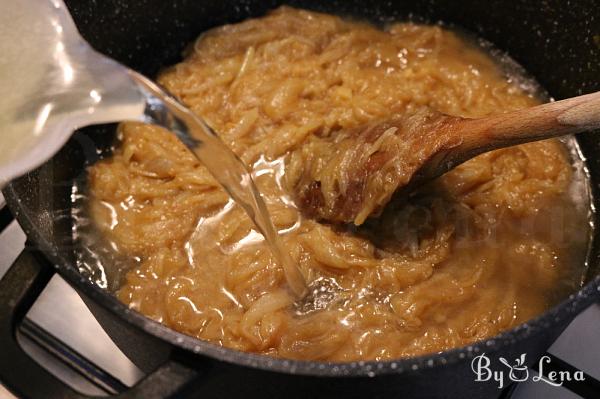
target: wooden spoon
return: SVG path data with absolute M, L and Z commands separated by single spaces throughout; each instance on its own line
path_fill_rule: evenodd
M 332 222 L 352 222 L 357 225 L 363 224 L 367 217 L 377 215 L 398 190 L 409 191 L 419 185 L 443 174 L 460 164 L 484 152 L 515 145 L 600 128 L 600 92 L 594 93 L 498 115 L 477 119 L 470 119 L 446 115 L 427 108 L 422 108 L 411 114 L 394 117 L 349 130 L 339 130 L 326 137 L 311 137 L 308 142 L 290 155 L 287 161 L 295 172 L 288 182 L 295 194 L 298 205 L 311 217 Z

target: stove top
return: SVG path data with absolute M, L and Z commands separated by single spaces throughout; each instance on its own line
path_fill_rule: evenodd
M 114 344 L 89 311 L 76 292 L 58 274 L 54 276 L 27 315 L 18 332 L 23 347 L 38 363 L 80 392 L 96 396 L 106 396 L 125 390 L 145 376 Z M 542 370 L 542 377 L 551 371 L 569 371 L 571 376 L 576 371 L 584 371 L 585 383 L 567 382 L 559 388 L 530 378 L 526 382 L 514 383 L 504 390 L 502 398 L 519 399 L 542 398 L 549 399 L 600 398 L 600 304 L 592 306 L 578 316 L 551 347 L 548 351 L 553 369 L 547 367 Z M 0 278 L 5 273 L 26 245 L 25 235 L 6 207 L 0 194 Z M 0 398 L 15 398 L 2 385 L 0 380 Z

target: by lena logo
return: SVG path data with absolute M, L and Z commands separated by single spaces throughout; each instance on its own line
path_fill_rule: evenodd
M 511 381 L 520 382 L 528 380 L 529 374 L 528 368 L 525 363 L 526 354 L 521 354 L 521 356 L 516 359 L 514 366 L 510 365 L 504 357 L 500 357 L 499 361 L 507 367 L 509 368 L 509 378 Z
M 507 381 L 516 382 L 528 381 L 531 376 L 531 381 L 536 382 L 542 382 L 557 387 L 562 386 L 565 381 L 584 381 L 585 377 L 583 371 L 577 371 L 571 374 L 569 371 L 552 371 L 545 373 L 544 367 L 550 363 L 551 359 L 549 356 L 542 356 L 538 363 L 538 375 L 532 374 L 526 364 L 526 354 L 521 354 L 512 364 L 503 357 L 499 357 L 499 363 L 504 366 L 492 370 L 490 358 L 484 353 L 472 359 L 471 366 L 472 370 L 475 375 L 475 382 L 495 381 L 500 389 L 504 388 Z

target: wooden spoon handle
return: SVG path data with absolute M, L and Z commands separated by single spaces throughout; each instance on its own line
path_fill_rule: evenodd
M 589 94 L 545 104 L 530 108 L 485 118 L 463 120 L 454 127 L 461 131 L 464 137 L 463 148 L 470 152 L 471 156 L 493 149 L 554 137 L 600 128 L 600 92 Z

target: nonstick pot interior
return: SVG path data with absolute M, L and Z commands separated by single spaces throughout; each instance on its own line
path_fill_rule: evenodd
M 478 352 L 498 352 L 510 357 L 526 350 L 541 354 L 575 315 L 595 300 L 598 284 L 600 236 L 595 232 L 589 260 L 590 264 L 586 287 L 550 311 L 527 324 L 487 341 L 441 354 L 394 362 L 363 362 L 343 365 L 275 360 L 220 348 L 179 334 L 127 310 L 112 297 L 82 277 L 75 268 L 74 255 L 77 248 L 69 239 L 72 221 L 67 217 L 70 204 L 72 180 L 85 178 L 85 167 L 109 152 L 114 138 L 114 125 L 85 128 L 79 132 L 57 156 L 39 169 L 9 185 L 5 191 L 6 199 L 31 240 L 42 249 L 63 276 L 85 295 L 88 302 L 103 309 L 100 317 L 108 331 L 123 330 L 122 326 L 147 332 L 151 343 L 137 345 L 131 340 L 113 337 L 135 359 L 135 352 L 148 352 L 154 343 L 163 348 L 165 343 L 223 360 L 262 370 L 328 376 L 367 376 L 383 374 L 411 374 L 409 381 L 424 387 L 433 382 L 424 370 L 460 368 Z M 432 1 L 308 1 L 288 1 L 286 4 L 380 23 L 408 19 L 433 23 L 440 21 L 458 26 L 486 39 L 507 52 L 522 65 L 557 99 L 600 90 L 600 9 L 594 0 L 565 2 L 560 0 L 543 1 L 517 0 L 509 2 L 500 0 Z M 72 0 L 67 4 L 81 33 L 96 49 L 149 76 L 154 76 L 161 67 L 178 62 L 183 47 L 206 29 L 260 15 L 282 3 L 273 0 L 217 1 L 115 1 Z M 600 141 L 594 133 L 580 135 L 579 140 L 593 183 L 600 182 Z M 597 184 L 592 184 L 594 198 L 598 198 Z M 139 360 L 140 365 L 153 364 L 151 360 Z M 426 377 L 420 385 L 415 373 Z M 455 370 L 455 375 L 470 376 Z

